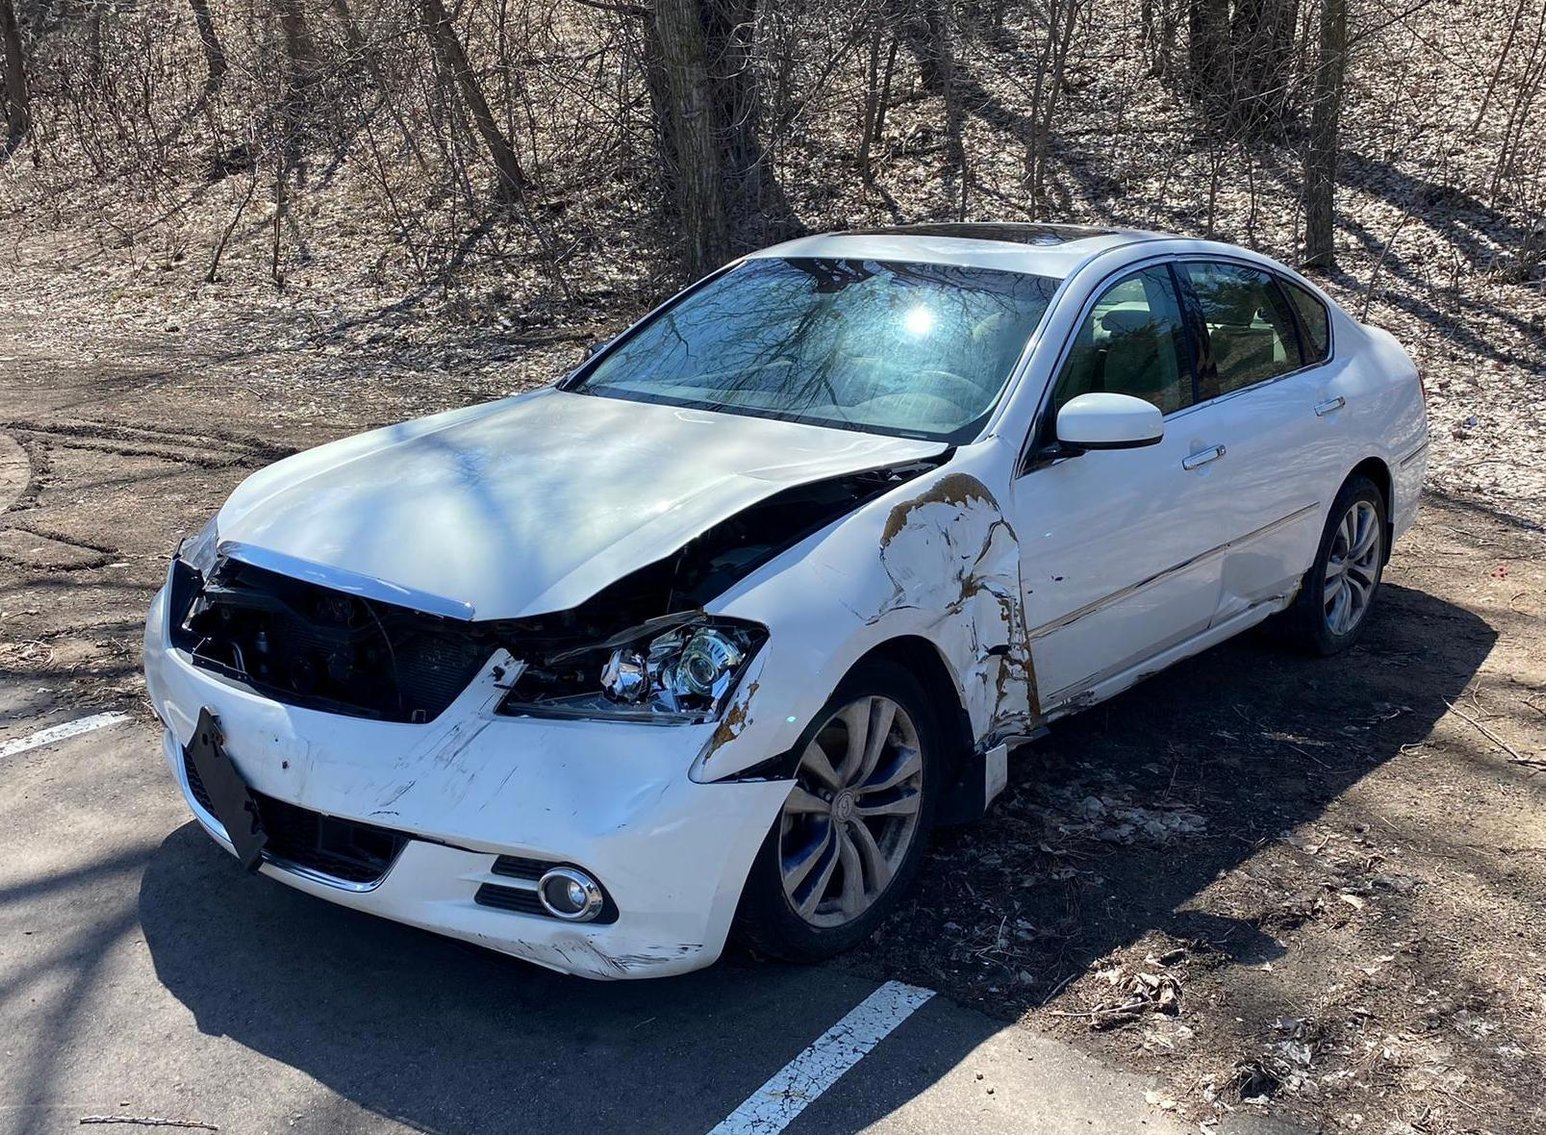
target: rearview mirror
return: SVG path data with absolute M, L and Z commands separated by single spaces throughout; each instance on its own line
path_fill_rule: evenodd
M 1120 393 L 1099 392 L 1079 395 L 1068 402 L 1058 411 L 1056 422 L 1057 440 L 1065 446 L 1085 450 L 1137 448 L 1157 444 L 1163 438 L 1163 416 L 1158 407 L 1137 397 Z

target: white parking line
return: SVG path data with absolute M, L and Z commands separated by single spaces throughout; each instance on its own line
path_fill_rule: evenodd
M 776 1135 L 919 1007 L 934 995 L 933 991 L 892 981 L 883 984 L 778 1072 L 713 1129 L 708 1135 Z
M 82 734 L 127 720 L 127 714 L 115 710 L 91 715 L 72 721 L 49 727 L 24 737 L 14 739 L 0 744 L 0 760 L 35 748 Z

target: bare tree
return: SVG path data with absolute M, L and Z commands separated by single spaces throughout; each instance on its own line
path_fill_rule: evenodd
M 676 208 L 681 221 L 688 271 L 695 276 L 717 266 L 728 257 L 729 228 L 723 189 L 722 151 L 716 128 L 721 116 L 710 77 L 702 6 L 695 0 L 656 0 L 651 27 L 653 44 L 663 88 L 662 142 L 670 165 Z
M 22 41 L 13 0 L 0 0 L 0 48 L 4 57 L 3 75 L 6 107 L 7 135 L 4 152 L 13 152 L 24 140 L 30 128 L 31 121 Z
M 875 20 L 870 32 L 865 99 L 861 109 L 862 134 L 858 155 L 858 163 L 862 177 L 867 185 L 873 183 L 872 149 L 882 136 L 887 108 L 891 98 L 891 90 L 896 58 L 900 41 L 891 29 L 881 21 Z M 888 42 L 887 48 L 882 52 L 882 42 Z
M 946 0 L 888 0 L 886 10 L 900 37 L 918 62 L 920 78 L 926 90 L 936 94 L 944 94 L 949 77 L 951 63 Z
M 771 176 L 761 142 L 762 101 L 755 56 L 758 9 L 754 0 L 662 0 L 649 9 L 621 9 L 631 14 L 648 13 L 649 84 L 670 201 L 679 218 L 684 239 L 686 268 L 695 275 L 724 263 L 736 243 L 759 243 L 768 235 L 764 216 L 785 212 L 776 180 Z M 780 124 L 791 109 L 776 102 L 769 114 Z
M 454 80 L 459 96 L 482 140 L 498 175 L 498 190 L 502 198 L 511 199 L 529 184 L 513 146 L 501 130 L 475 75 L 448 13 L 440 0 L 420 0 L 419 8 L 422 26 L 435 54 Z
M 1304 163 L 1305 211 L 1305 267 L 1330 271 L 1335 265 L 1333 238 L 1335 223 L 1334 206 L 1339 126 L 1343 99 L 1347 51 L 1347 0 L 1322 0 L 1318 60 L 1314 78 L 1310 128 Z
M 1252 135 L 1274 130 L 1286 119 L 1291 102 L 1290 80 L 1294 55 L 1298 0 L 1235 0 L 1230 27 L 1229 88 L 1230 116 L 1236 128 Z
M 1229 0 L 1190 0 L 1188 11 L 1188 81 L 1193 94 L 1204 99 L 1227 86 L 1230 16 Z
M 214 97 L 222 86 L 228 66 L 225 54 L 217 35 L 208 0 L 189 0 L 197 28 L 202 49 L 206 59 L 207 73 L 202 97 L 206 101 Z
M 293 86 L 302 87 L 308 84 L 314 76 L 317 66 L 317 52 L 308 21 L 300 0 L 276 0 L 286 47 L 286 52 L 292 73 Z
M 1188 15 L 1189 38 L 1186 89 L 1198 100 L 1209 117 L 1209 133 L 1233 135 L 1265 135 L 1281 127 L 1290 116 L 1293 103 L 1293 78 L 1299 0 L 1189 0 Z M 1148 16 L 1156 44 L 1155 73 L 1166 73 L 1163 13 Z
M 1507 104 L 1506 118 L 1489 187 L 1491 198 L 1496 203 L 1500 198 L 1506 181 L 1517 176 L 1523 167 L 1539 170 L 1539 160 L 1531 161 L 1527 144 L 1534 111 L 1546 90 L 1546 4 L 1543 5 L 1536 19 L 1533 36 L 1520 53 L 1524 56 L 1515 83 L 1514 96 Z
M 1033 132 L 1025 156 L 1026 181 L 1032 217 L 1044 216 L 1046 208 L 1051 135 L 1064 85 L 1068 57 L 1072 47 L 1081 0 L 1048 0 L 1046 7 L 1046 35 L 1038 50 L 1031 90 L 1031 116 Z

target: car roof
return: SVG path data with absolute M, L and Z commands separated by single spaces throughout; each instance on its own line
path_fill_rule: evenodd
M 751 254 L 750 258 L 852 258 L 979 267 L 1021 272 L 1057 279 L 1065 278 L 1100 253 L 1141 242 L 1169 239 L 1165 234 L 1121 228 L 1015 222 L 963 222 L 908 225 L 832 232 L 795 239 Z

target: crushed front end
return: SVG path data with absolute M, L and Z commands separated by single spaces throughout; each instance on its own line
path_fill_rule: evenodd
M 696 784 L 688 772 L 713 735 L 725 701 L 756 655 L 762 630 L 748 625 L 719 625 L 691 610 L 631 628 L 624 624 L 637 596 L 614 595 L 600 606 L 527 620 L 481 623 L 385 600 L 380 587 L 320 571 L 287 574 L 228 553 L 184 547 L 151 609 L 144 642 L 148 691 L 166 728 L 164 757 L 197 821 L 230 852 L 250 848 L 253 869 L 321 898 L 482 945 L 561 971 L 600 979 L 680 973 L 713 962 L 723 947 L 746 872 L 788 789 L 778 781 Z M 240 781 L 242 800 L 222 807 L 210 780 L 228 766 Z M 643 669 L 652 694 L 641 698 L 622 672 L 604 693 L 599 684 L 607 667 Z

